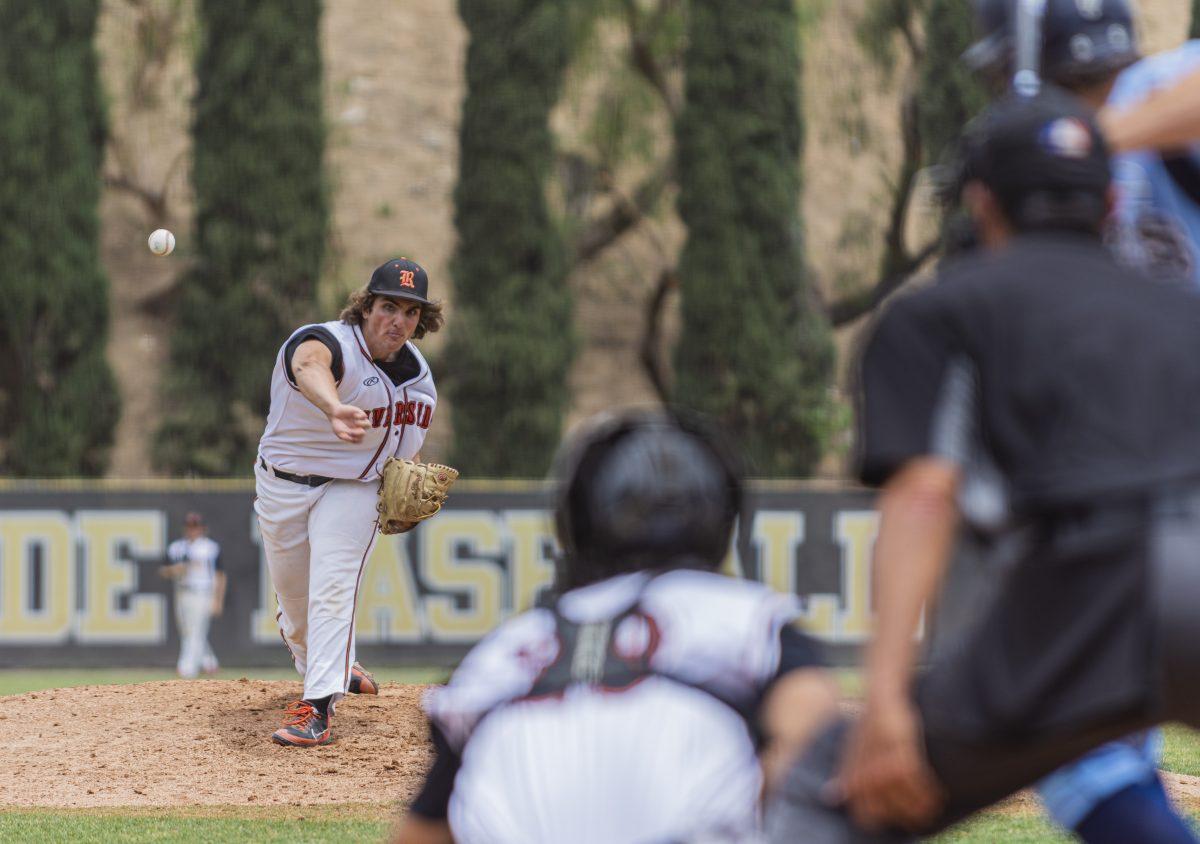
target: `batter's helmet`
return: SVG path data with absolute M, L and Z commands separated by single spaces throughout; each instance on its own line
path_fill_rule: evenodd
M 742 504 L 741 464 L 715 433 L 699 419 L 681 414 L 642 410 L 598 417 L 564 445 L 554 465 L 557 482 L 555 514 L 556 532 L 563 552 L 556 585 L 561 592 L 623 572 L 674 567 L 716 568 L 725 556 Z
M 1041 74 L 1046 79 L 1067 88 L 1104 81 L 1140 58 L 1129 0 L 1045 0 L 1044 16 L 1042 20 Z M 976 15 L 981 37 L 964 55 L 966 62 L 975 69 L 1009 75 L 1014 61 L 1014 25 L 1018 0 L 976 0 Z
M 1049 85 L 1034 97 L 1009 96 L 993 104 L 969 125 L 964 133 L 962 183 L 981 182 L 993 193 L 1011 223 L 1019 230 L 1066 229 L 1096 232 L 1107 214 L 1111 172 L 1108 148 L 1091 111 L 1072 95 Z

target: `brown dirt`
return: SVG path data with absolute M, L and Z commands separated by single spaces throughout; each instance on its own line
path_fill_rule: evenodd
M 424 686 L 385 685 L 378 697 L 350 696 L 339 705 L 334 722 L 335 742 L 323 747 L 303 749 L 276 746 L 268 738 L 281 721 L 283 707 L 299 695 L 298 682 L 234 681 L 174 681 L 122 686 L 93 686 L 45 691 L 0 698 L 0 731 L 7 739 L 0 751 L 0 767 L 10 775 L 0 779 L 0 807 L 176 807 L 236 804 L 245 807 L 268 805 L 311 806 L 409 800 L 418 787 L 430 757 L 419 701 Z

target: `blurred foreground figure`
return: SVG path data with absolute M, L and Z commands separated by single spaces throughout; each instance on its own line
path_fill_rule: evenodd
M 817 842 L 904 840 L 908 833 L 932 833 L 1017 790 L 1102 742 L 1169 720 L 1200 723 L 1200 616 L 1193 610 L 1200 588 L 1200 298 L 1178 286 L 1151 284 L 1113 258 L 1100 239 L 1112 187 L 1106 148 L 1088 108 L 1058 90 L 1048 89 L 1034 99 L 1007 99 L 991 109 L 968 131 L 964 199 L 984 249 L 947 264 L 937 285 L 898 299 L 881 317 L 861 365 L 860 474 L 865 483 L 882 486 L 875 561 L 877 625 L 867 656 L 867 700 L 861 719 L 825 730 L 788 777 L 767 818 L 771 840 Z M 959 526 L 958 492 L 968 465 L 981 456 L 998 471 L 1025 542 L 974 629 L 921 675 L 915 675 L 915 633 L 923 606 L 935 596 Z
M 1098 0 L 1089 4 L 1067 0 L 1047 0 L 1041 29 L 1040 64 L 1045 79 L 1070 91 L 1086 105 L 1101 112 L 1099 119 L 1113 152 L 1114 212 L 1109 219 L 1107 238 L 1119 259 L 1141 270 L 1151 281 L 1200 285 L 1200 165 L 1194 142 L 1200 135 L 1200 76 L 1190 77 L 1200 70 L 1200 40 L 1147 58 L 1140 55 L 1131 0 Z M 1107 744 L 1041 781 L 1038 790 L 1051 817 L 1090 844 L 1120 844 L 1134 840 L 1197 842 L 1184 820 L 1173 810 L 1158 772 L 1162 743 L 1161 733 L 1150 730 Z M 967 61 L 993 79 L 997 88 L 1006 88 L 1015 64 L 1016 0 L 976 0 L 981 39 L 966 55 Z M 1001 576 L 1008 550 L 1007 533 L 986 530 L 983 546 L 991 579 Z M 947 607 L 961 597 L 952 586 L 942 605 Z
M 696 424 L 660 413 L 640 412 L 599 419 L 566 446 L 559 456 L 556 531 L 563 550 L 554 601 L 507 621 L 469 653 L 446 687 L 432 691 L 425 700 L 438 757 L 394 840 L 407 844 L 442 841 L 534 844 L 571 841 L 577 844 L 757 840 L 763 773 L 782 772 L 817 729 L 836 718 L 836 694 L 811 641 L 792 626 L 800 611 L 797 597 L 714 573 L 726 554 L 741 507 L 741 479 L 735 462 L 716 439 Z

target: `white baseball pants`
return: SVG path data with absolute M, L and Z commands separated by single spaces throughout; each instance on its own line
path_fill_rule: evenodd
M 176 669 L 180 676 L 187 679 L 195 678 L 201 671 L 211 672 L 217 670 L 218 662 L 207 640 L 211 617 L 214 592 L 211 588 L 199 588 L 177 587 L 175 594 L 176 620 L 180 638 L 180 653 Z
M 278 478 L 256 461 L 256 511 L 267 562 L 278 601 L 280 629 L 299 673 L 304 676 L 304 699 L 317 699 L 332 695 L 334 704 L 347 691 L 354 654 L 354 615 L 359 581 L 377 534 L 377 481 L 334 480 L 315 488 Z

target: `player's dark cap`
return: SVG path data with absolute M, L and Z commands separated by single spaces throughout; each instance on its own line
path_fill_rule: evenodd
M 1044 14 L 1041 25 L 1042 43 L 1040 53 L 1041 73 L 1045 79 L 1067 87 L 1104 81 L 1140 58 L 1132 11 L 1128 0 L 1044 0 Z M 964 55 L 964 60 L 976 70 L 1007 74 L 1011 72 L 1015 50 L 1014 25 L 1018 0 L 976 0 L 976 15 L 980 38 Z
M 389 297 L 406 299 L 425 304 L 430 304 L 428 297 L 428 276 L 425 270 L 414 261 L 402 257 L 392 259 L 379 266 L 373 273 L 367 288 L 370 293 Z
M 625 571 L 681 567 L 715 569 L 724 558 L 743 502 L 740 463 L 712 428 L 700 419 L 676 413 L 644 410 L 597 416 L 564 444 L 555 462 L 556 489 L 555 528 L 563 553 L 556 584 L 559 589 L 573 588 Z
M 980 181 L 990 189 L 1018 229 L 1045 227 L 1096 228 L 1107 214 L 1111 171 L 1108 148 L 1091 111 L 1070 94 L 1047 85 L 1036 97 L 1009 96 L 990 107 L 969 126 L 964 137 L 964 183 Z

